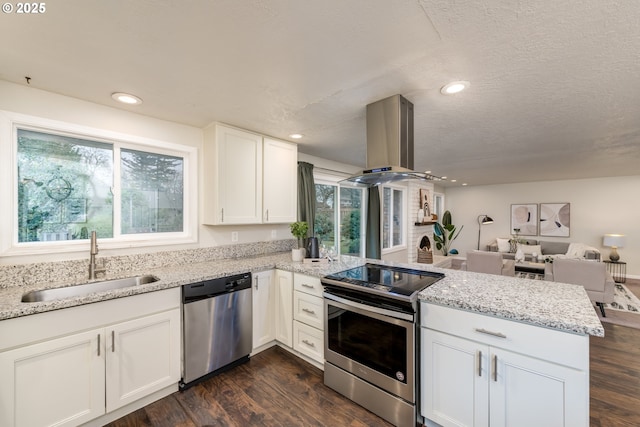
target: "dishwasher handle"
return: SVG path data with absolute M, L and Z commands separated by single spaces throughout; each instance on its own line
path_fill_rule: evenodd
M 204 299 L 210 298 L 224 294 L 250 288 L 251 286 L 251 272 L 242 274 L 212 279 L 185 285 L 182 286 L 182 302 L 186 304 Z

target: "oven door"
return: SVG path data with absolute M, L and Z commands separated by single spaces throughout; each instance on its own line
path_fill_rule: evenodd
M 414 314 L 402 313 L 357 302 L 325 292 L 324 296 L 325 318 L 325 357 L 326 361 L 411 403 L 415 403 L 415 333 Z

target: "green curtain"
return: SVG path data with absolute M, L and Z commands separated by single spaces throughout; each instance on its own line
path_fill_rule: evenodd
M 366 257 L 373 259 L 381 259 L 380 213 L 381 211 L 379 187 L 375 186 L 368 188 L 368 201 L 366 219 Z
M 314 165 L 306 162 L 298 161 L 298 211 L 297 213 L 298 221 L 306 221 L 309 226 L 308 236 L 314 236 L 314 224 L 316 208 L 316 200 L 315 185 L 313 175 L 313 169 Z

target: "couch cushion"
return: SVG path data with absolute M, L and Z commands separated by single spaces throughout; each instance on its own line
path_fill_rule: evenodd
M 544 241 L 540 241 L 541 250 L 543 255 L 556 254 L 566 254 L 569 247 L 569 242 L 558 242 Z
M 518 244 L 518 249 L 523 250 L 521 251 L 525 254 L 535 254 L 540 255 L 542 254 L 540 245 L 526 245 Z
M 510 244 L 509 239 L 505 238 L 496 238 L 498 248 L 498 252 L 503 252 L 507 253 L 510 252 Z

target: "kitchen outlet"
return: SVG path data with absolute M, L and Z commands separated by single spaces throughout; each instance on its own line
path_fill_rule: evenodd
M 233 231 L 231 234 L 231 241 L 233 242 L 237 242 L 238 240 L 238 233 L 237 231 Z
M 278 230 L 274 229 L 272 230 L 271 231 L 271 238 L 276 238 L 277 236 L 277 231 Z

